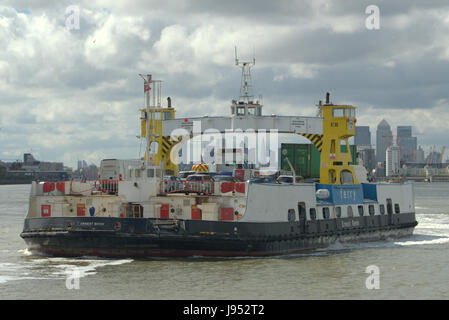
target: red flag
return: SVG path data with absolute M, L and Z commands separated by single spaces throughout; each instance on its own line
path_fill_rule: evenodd
M 144 92 L 146 92 L 152 89 L 150 87 L 148 84 L 145 84 L 144 87 Z

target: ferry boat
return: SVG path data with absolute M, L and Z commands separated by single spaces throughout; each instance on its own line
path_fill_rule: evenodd
M 318 117 L 262 115 L 262 105 L 257 101 L 253 101 L 248 92 L 248 64 L 242 64 L 243 94 L 231 104 L 231 117 L 175 118 L 175 110 L 169 97 L 166 108 L 160 105 L 160 83 L 149 75 L 143 76 L 146 107 L 141 110 L 141 137 L 146 139 L 146 152 L 144 158 L 136 162 L 105 161 L 97 183 L 70 181 L 32 183 L 28 211 L 21 236 L 32 252 L 46 255 L 63 256 L 131 257 L 136 258 L 203 256 L 263 256 L 287 254 L 326 247 L 335 242 L 358 242 L 410 236 L 416 225 L 413 183 L 367 183 L 356 173 L 349 150 L 338 148 L 342 143 L 348 145 L 348 139 L 355 134 L 355 107 L 350 105 L 335 105 L 330 102 L 328 94 L 324 104 L 320 102 Z M 300 134 L 310 140 L 320 151 L 320 181 L 312 183 L 298 182 L 294 177 L 291 183 L 281 183 L 268 179 L 253 179 L 255 170 L 235 168 L 232 180 L 217 181 L 207 174 L 195 174 L 178 181 L 174 188 L 167 176 L 176 176 L 179 167 L 172 157 L 195 132 L 195 121 L 201 125 L 200 134 L 213 127 L 220 132 L 248 128 L 268 130 L 275 129 L 284 133 Z M 181 137 L 172 133 L 181 127 L 187 134 Z M 156 152 L 150 150 L 156 145 Z

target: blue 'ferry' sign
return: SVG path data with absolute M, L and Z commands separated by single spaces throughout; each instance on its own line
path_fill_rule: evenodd
M 335 204 L 352 204 L 363 203 L 364 199 L 362 185 L 335 185 L 321 184 L 317 184 L 315 189 L 325 189 L 329 190 L 330 195 L 328 199 L 326 199 L 327 202 L 331 202 Z

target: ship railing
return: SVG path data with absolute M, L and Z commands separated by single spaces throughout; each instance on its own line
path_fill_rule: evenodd
M 160 182 L 159 190 L 161 194 L 180 193 L 197 193 L 206 194 L 213 195 L 211 194 L 226 195 L 241 195 L 246 193 L 246 182 L 230 182 L 226 181 L 222 182 L 206 181 L 187 181 L 187 182 L 176 180 L 164 180 Z
M 76 195 L 87 195 L 92 194 L 94 190 L 100 191 L 96 181 L 82 180 L 71 180 L 67 181 L 49 182 L 48 181 L 42 182 L 32 182 L 31 195 L 34 196 L 50 195 L 51 196 Z
M 179 193 L 184 192 L 184 182 L 179 180 L 162 180 L 160 183 L 160 192 L 164 194 L 169 193 Z
M 118 180 L 99 180 L 99 183 L 97 189 L 102 192 L 104 193 L 117 195 L 118 193 Z
M 199 193 L 206 194 L 214 194 L 214 182 L 212 181 L 187 181 L 185 185 L 184 192 L 189 193 L 196 193 L 201 194 Z

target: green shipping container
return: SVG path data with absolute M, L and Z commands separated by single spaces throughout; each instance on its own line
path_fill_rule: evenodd
M 302 176 L 305 178 L 318 178 L 320 169 L 320 154 L 316 147 L 312 144 L 281 144 L 281 170 L 291 171 L 290 167 L 286 159 L 287 157 L 295 171 L 295 175 Z
M 281 144 L 281 170 L 292 171 L 286 159 L 287 157 L 293 167 L 297 176 L 302 176 L 305 178 L 319 178 L 320 172 L 320 160 L 321 154 L 313 144 Z M 350 148 L 353 161 L 350 163 L 355 165 L 356 159 L 356 146 L 351 144 Z M 341 150 L 343 153 L 346 149 L 346 145 L 341 145 Z

